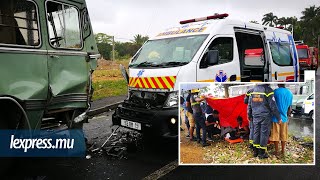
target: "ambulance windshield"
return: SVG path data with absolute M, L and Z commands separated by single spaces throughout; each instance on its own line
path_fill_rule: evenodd
M 200 47 L 205 39 L 206 39 L 207 35 L 195 35 L 193 36 L 189 36 L 169 38 L 164 39 L 152 40 L 146 42 L 137 55 L 133 58 L 131 63 L 129 67 L 166 67 L 181 66 L 189 63 Z

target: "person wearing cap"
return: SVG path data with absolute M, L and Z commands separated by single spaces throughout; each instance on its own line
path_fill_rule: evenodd
M 279 123 L 283 122 L 282 121 L 274 96 L 274 92 L 273 91 L 268 84 L 259 84 L 254 87 L 248 102 L 248 111 L 247 109 L 249 119 L 253 122 L 254 130 L 254 139 L 253 144 L 254 152 L 253 156 L 255 157 L 259 156 L 260 159 L 268 158 L 267 149 L 267 145 L 270 133 L 271 124 L 272 120 L 272 116 L 275 116 Z
M 203 147 L 210 145 L 210 144 L 207 143 L 206 138 L 206 132 L 205 117 L 202 111 L 202 109 L 199 103 L 205 99 L 203 98 L 198 97 L 198 93 L 201 91 L 198 89 L 194 89 L 191 91 L 191 95 L 190 100 L 193 113 L 193 117 L 195 121 L 196 125 L 196 130 L 197 140 L 199 144 L 201 142 Z M 200 137 L 200 129 L 202 129 L 202 140 Z

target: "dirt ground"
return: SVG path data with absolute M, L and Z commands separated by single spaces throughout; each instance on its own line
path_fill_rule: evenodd
M 185 130 L 180 132 L 180 164 L 312 164 L 314 161 L 314 154 L 313 147 L 308 147 L 301 145 L 301 142 L 296 141 L 291 135 L 289 139 L 286 146 L 286 152 L 285 156 L 279 157 L 273 155 L 274 151 L 274 146 L 271 142 L 268 146 L 269 159 L 261 159 L 253 157 L 253 152 L 249 149 L 248 144 L 248 140 L 244 140 L 244 142 L 235 144 L 230 144 L 226 141 L 222 140 L 218 137 L 214 138 L 214 142 L 207 142 L 212 145 L 206 147 L 202 147 L 200 143 L 195 142 L 191 142 L 186 136 L 187 131 L 185 126 L 183 122 L 182 128 Z
M 119 66 L 120 64 L 124 65 L 128 70 L 128 66 L 129 60 L 117 60 L 113 61 L 109 60 L 99 59 L 98 62 L 98 66 L 96 70 L 94 71 L 93 76 L 93 82 L 97 82 L 107 80 L 121 80 L 123 79 Z

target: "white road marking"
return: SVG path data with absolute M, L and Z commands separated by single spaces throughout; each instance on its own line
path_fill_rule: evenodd
M 178 167 L 178 160 L 175 160 L 173 161 L 159 169 L 147 176 L 142 179 L 144 180 L 153 180 L 158 179 L 164 176 Z

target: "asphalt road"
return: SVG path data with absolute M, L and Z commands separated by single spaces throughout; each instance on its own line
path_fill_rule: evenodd
M 92 152 L 87 153 L 92 157 L 88 159 L 82 158 L 26 158 L 18 159 L 12 169 L 14 171 L 9 175 L 17 176 L 16 179 L 34 179 L 38 180 L 59 179 L 92 179 L 96 180 L 103 179 L 142 179 L 146 177 L 157 177 L 152 173 L 171 163 L 177 159 L 178 150 L 177 141 L 168 140 L 166 141 L 161 141 L 157 139 L 147 138 L 148 139 L 142 143 L 144 144 L 143 149 L 129 153 L 121 159 L 115 158 L 110 158 L 106 153 Z M 95 143 L 94 147 L 100 147 L 109 136 L 111 133 L 111 116 L 114 111 L 110 111 L 95 117 L 89 120 L 90 123 L 84 124 L 84 131 L 90 143 Z M 121 132 L 124 129 L 120 129 Z M 13 179 L 11 177 L 7 179 Z
M 17 179 L 46 179 L 138 179 L 154 179 L 161 176 L 161 179 L 226 179 L 232 178 L 251 179 L 320 179 L 319 166 L 226 166 L 199 166 L 195 167 L 181 166 L 177 167 L 178 148 L 177 141 L 170 141 L 162 142 L 156 139 L 150 138 L 145 144 L 144 149 L 140 151 L 127 154 L 126 158 L 118 159 L 112 159 L 105 154 L 94 153 L 90 153 L 91 159 L 77 158 L 47 158 L 19 159 L 17 165 L 15 165 L 11 174 L 17 176 Z M 110 111 L 95 117 L 88 123 L 83 126 L 89 142 L 95 142 L 97 147 L 103 143 L 111 133 L 111 116 L 114 111 Z M 320 125 L 316 123 L 316 154 L 320 153 L 319 146 L 320 136 L 317 132 L 320 132 Z M 320 88 L 319 72 L 316 78 L 316 89 Z M 316 119 L 320 119 L 320 111 L 318 107 L 316 110 Z M 316 105 L 320 106 L 319 96 L 316 92 Z M 316 161 L 319 162 L 319 156 L 316 156 Z

